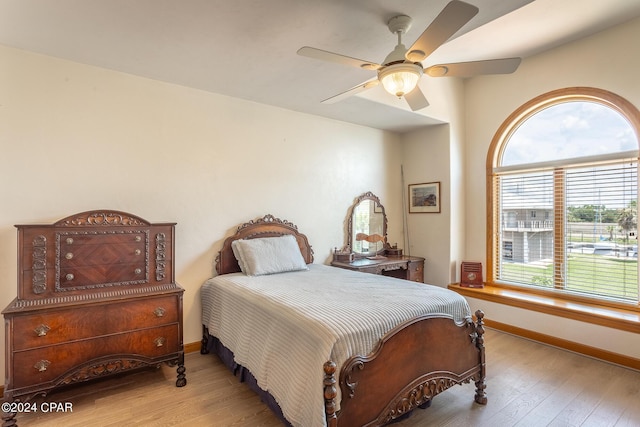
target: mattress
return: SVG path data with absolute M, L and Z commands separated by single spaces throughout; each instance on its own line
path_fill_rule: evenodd
M 465 299 L 458 294 L 443 288 L 382 276 L 350 271 L 311 263 L 308 270 L 261 276 L 247 276 L 241 273 L 220 275 L 206 281 L 201 288 L 202 321 L 212 335 L 233 352 L 236 362 L 250 370 L 260 387 L 274 397 L 288 421 L 294 426 L 325 427 L 323 388 L 323 364 L 330 359 L 340 367 L 350 356 L 369 354 L 381 338 L 394 327 L 418 316 L 429 314 L 447 318 L 462 326 L 471 316 L 471 311 Z

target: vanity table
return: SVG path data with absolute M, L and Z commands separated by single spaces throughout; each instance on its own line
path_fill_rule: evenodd
M 394 277 L 424 283 L 424 258 L 413 256 L 404 256 L 401 249 L 391 248 L 387 241 L 387 220 L 385 210 L 378 197 L 369 191 L 358 197 L 349 211 L 347 219 L 347 245 L 340 251 L 335 251 L 331 266 L 357 271 Z
M 356 259 L 350 262 L 332 260 L 331 266 L 357 271 L 368 273 L 384 275 L 417 282 L 424 283 L 424 258 L 411 256 L 401 256 L 397 257 L 386 257 L 386 259 L 374 260 L 364 258 Z

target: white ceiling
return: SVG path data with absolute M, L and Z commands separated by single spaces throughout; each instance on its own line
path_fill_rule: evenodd
M 374 62 L 381 62 L 396 44 L 396 36 L 388 31 L 386 23 L 393 15 L 406 14 L 414 18 L 413 27 L 403 40 L 408 47 L 446 5 L 447 0 L 83 0 L 0 0 L 0 44 L 261 103 L 381 129 L 403 132 L 438 122 L 429 116 L 430 107 L 412 113 L 406 103 L 386 94 L 378 87 L 334 104 L 320 104 L 322 100 L 376 76 L 373 72 L 298 56 L 295 51 L 306 45 Z M 424 61 L 422 65 L 517 56 L 526 57 L 640 16 L 640 0 L 465 0 L 481 9 L 479 13 L 453 37 Z

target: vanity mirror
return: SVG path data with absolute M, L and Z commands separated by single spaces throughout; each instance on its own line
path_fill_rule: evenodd
M 348 218 L 347 237 L 347 244 L 353 252 L 356 258 L 369 257 L 381 258 L 384 254 L 387 241 L 387 219 L 384 207 L 380 202 L 379 198 L 369 191 L 358 197 L 351 208 Z
M 347 244 L 341 251 L 335 250 L 331 265 L 335 267 L 368 273 L 385 275 L 418 282 L 424 282 L 424 257 L 402 256 L 402 250 L 395 247 L 391 248 L 387 242 L 387 219 L 384 207 L 377 196 L 370 192 L 367 192 L 358 197 L 348 212 L 347 221 Z

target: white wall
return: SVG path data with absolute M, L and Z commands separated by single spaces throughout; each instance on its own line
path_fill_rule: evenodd
M 441 213 L 418 213 L 408 214 L 407 227 L 409 231 L 410 255 L 426 257 L 425 270 L 425 283 L 445 287 L 456 280 L 457 265 L 464 253 L 464 235 L 465 216 L 464 201 L 465 185 L 462 167 L 464 163 L 464 85 L 459 79 L 437 79 L 437 85 L 432 85 L 438 92 L 439 96 L 434 98 L 449 101 L 445 104 L 439 102 L 432 106 L 438 113 L 438 118 L 450 124 L 432 126 L 402 135 L 405 185 L 430 182 L 440 182 Z M 426 95 L 431 99 L 430 92 L 426 91 Z
M 333 247 L 344 245 L 344 223 L 349 207 L 357 196 L 369 190 L 379 196 L 389 217 L 389 236 L 392 241 L 402 241 L 402 206 L 400 188 L 401 147 L 398 135 L 334 121 L 12 49 L 0 46 L 0 297 L 0 306 L 5 307 L 16 295 L 16 231 L 13 224 L 50 223 L 74 213 L 95 209 L 112 209 L 130 212 L 152 222 L 176 222 L 176 278 L 186 290 L 184 299 L 185 343 L 197 342 L 201 339 L 199 288 L 202 282 L 212 275 L 214 258 L 224 239 L 242 223 L 269 213 L 295 223 L 308 237 L 315 251 L 315 263 L 326 263 Z M 4 328 L 0 343 L 4 348 Z
M 525 59 L 517 72 L 507 76 L 480 77 L 469 80 L 466 85 L 466 161 L 464 168 L 466 175 L 466 259 L 486 260 L 486 175 L 485 168 L 488 149 L 494 134 L 505 119 L 520 106 L 531 99 L 546 92 L 564 87 L 581 86 L 597 87 L 619 94 L 640 109 L 640 85 L 637 80 L 640 67 L 640 54 L 636 44 L 640 37 L 640 18 L 628 23 L 579 41 L 565 45 L 543 54 Z M 483 301 L 472 301 L 473 306 L 485 309 L 487 318 L 527 329 L 638 358 L 640 354 L 640 342 L 637 335 L 542 314 L 529 312 Z
M 407 214 L 407 226 L 409 233 L 409 250 L 405 250 L 405 254 L 425 257 L 425 282 L 444 287 L 451 281 L 445 266 L 451 261 L 450 252 L 452 237 L 451 229 L 450 182 L 448 174 L 451 161 L 449 145 L 450 137 L 450 125 L 438 125 L 417 131 L 403 136 L 403 152 L 411 154 L 403 156 L 404 176 L 406 185 L 433 182 L 440 182 L 440 191 L 441 213 L 415 213 Z M 409 204 L 408 193 L 406 199 Z

